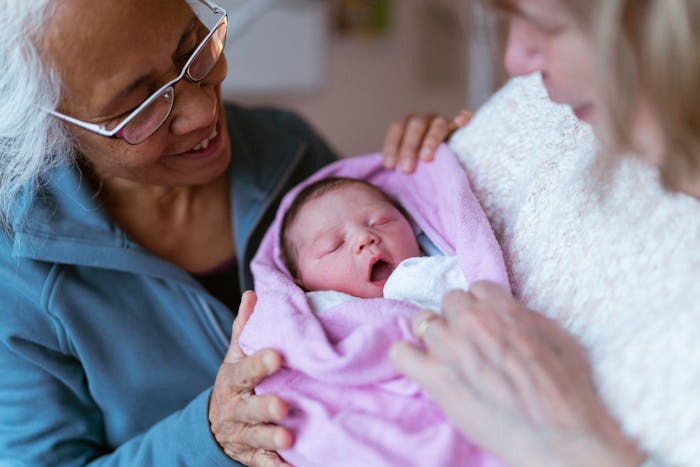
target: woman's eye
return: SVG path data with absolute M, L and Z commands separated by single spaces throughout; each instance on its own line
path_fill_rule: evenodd
M 178 66 L 178 68 L 182 68 L 186 62 L 190 57 L 196 48 L 199 43 L 200 39 L 200 35 L 198 32 L 197 28 L 191 32 L 188 36 L 181 44 L 175 57 L 175 61 Z
M 127 117 L 128 116 L 137 109 L 140 104 L 133 107 L 131 107 L 127 110 L 117 117 L 117 119 L 122 119 Z
M 551 36 L 556 35 L 562 31 L 566 27 L 559 22 L 554 21 L 538 20 L 532 20 L 531 23 L 539 32 L 547 36 Z
M 115 126 L 119 124 L 135 110 L 138 106 L 134 107 L 130 107 L 128 110 L 121 112 L 117 115 L 113 117 L 106 119 L 102 124 L 109 128 L 110 127 Z
M 178 70 L 182 70 L 184 67 L 187 61 L 191 56 L 194 50 L 194 48 L 192 48 L 183 53 L 178 55 L 175 59 L 175 64 Z
M 183 53 L 176 57 L 176 62 L 179 69 L 181 69 L 185 64 L 189 58 L 190 58 L 196 47 L 196 43 L 195 46 L 194 46 Z
M 137 109 L 150 97 L 157 91 L 157 88 L 150 86 L 145 94 L 137 93 L 139 97 L 138 99 L 133 99 L 129 98 L 126 104 L 127 110 L 122 111 L 121 110 L 119 114 L 112 118 L 108 119 L 107 123 L 119 123 Z
M 556 25 L 548 25 L 540 28 L 540 30 L 544 35 L 549 36 L 554 36 L 560 33 L 563 29 L 563 27 Z

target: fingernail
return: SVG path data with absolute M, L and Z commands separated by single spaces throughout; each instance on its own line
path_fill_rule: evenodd
M 263 362 L 266 368 L 270 371 L 274 371 L 276 368 L 277 361 L 276 356 L 272 353 L 266 353 L 263 357 Z
M 279 410 L 279 406 L 274 402 L 272 402 L 268 404 L 268 412 L 273 418 L 273 419 L 277 420 L 282 417 Z
M 420 158 L 422 159 L 426 159 L 430 157 L 432 153 L 432 151 L 431 150 L 426 148 L 427 149 L 422 149 L 420 153 Z
M 276 449 L 283 449 L 286 447 L 285 444 L 285 437 L 283 433 L 277 432 L 274 436 L 274 444 L 275 442 Z
M 406 171 L 410 171 L 413 167 L 412 161 L 407 159 L 402 161 L 401 166 L 402 170 Z

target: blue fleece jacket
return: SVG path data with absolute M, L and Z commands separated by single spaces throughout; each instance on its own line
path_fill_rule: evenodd
M 140 247 L 112 222 L 87 184 L 73 167 L 56 168 L 40 191 L 19 203 L 13 233 L 0 233 L 0 465 L 76 466 L 80 465 L 149 466 L 236 466 L 221 450 L 210 432 L 207 414 L 210 390 L 228 346 L 234 313 L 211 295 L 186 272 Z M 232 141 L 231 185 L 232 215 L 242 288 L 252 288 L 248 264 L 273 214 L 282 193 L 336 157 L 302 120 L 292 114 L 269 109 L 246 109 L 227 105 L 228 130 Z

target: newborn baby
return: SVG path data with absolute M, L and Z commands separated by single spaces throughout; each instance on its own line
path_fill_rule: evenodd
M 435 290 L 465 289 L 467 285 L 455 256 L 426 257 L 426 252 L 441 254 L 425 235 L 419 235 L 421 248 L 412 223 L 402 207 L 379 188 L 363 180 L 343 177 L 328 177 L 308 185 L 297 195 L 283 218 L 280 239 L 284 261 L 295 282 L 306 291 L 315 311 L 321 311 L 351 298 L 389 298 L 409 300 L 421 307 L 439 309 L 440 294 Z

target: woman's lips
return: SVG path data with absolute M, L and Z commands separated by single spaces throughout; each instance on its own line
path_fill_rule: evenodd
M 219 120 L 208 137 L 196 144 L 193 149 L 176 155 L 188 159 L 203 159 L 215 154 L 221 149 L 222 133 L 220 126 L 220 120 Z
M 218 134 L 217 128 L 216 125 L 210 135 L 201 142 L 194 147 L 193 150 L 195 151 L 199 151 L 207 148 L 209 144 Z

